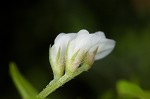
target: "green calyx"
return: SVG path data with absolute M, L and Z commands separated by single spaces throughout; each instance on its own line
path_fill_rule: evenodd
M 52 53 L 51 49 L 52 50 L 50 47 L 50 53 L 49 58 L 52 70 L 53 71 L 54 79 L 58 79 L 62 76 L 64 75 L 64 65 L 65 65 L 63 61 L 65 59 L 62 58 L 61 60 L 61 48 L 59 47 L 55 60 L 54 58 L 55 61 L 51 61 L 53 60 L 51 56 L 53 55 L 51 55 Z

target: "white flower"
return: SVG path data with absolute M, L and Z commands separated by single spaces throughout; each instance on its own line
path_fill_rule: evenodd
M 50 61 L 51 65 L 54 75 L 55 78 L 59 78 L 60 77 L 64 74 L 65 58 L 65 53 L 67 46 L 68 42 L 69 42 L 74 38 L 76 34 L 74 33 L 64 34 L 66 33 L 62 33 L 60 34 L 59 34 L 56 38 L 54 42 L 54 44 L 50 49 Z
M 110 39 L 108 39 L 106 38 L 104 33 L 99 31 L 91 34 L 86 30 L 81 30 L 77 33 L 71 33 L 67 34 L 63 33 L 59 34 L 56 38 L 54 44 L 50 50 L 50 60 L 54 74 L 55 75 L 57 75 L 57 73 L 62 76 L 64 72 L 64 65 L 67 73 L 69 71 L 74 72 L 79 66 L 83 62 L 87 64 L 92 65 L 92 64 L 94 61 L 95 60 L 101 59 L 108 55 L 113 49 L 115 45 L 115 41 Z
M 70 71 L 74 70 L 73 71 L 77 69 L 75 68 L 79 68 L 78 67 L 83 61 L 89 63 L 91 66 L 94 60 L 97 60 L 103 58 L 109 54 L 113 49 L 115 45 L 115 41 L 110 39 L 107 39 L 104 34 L 103 32 L 98 32 L 91 34 L 86 30 L 80 30 L 77 34 L 77 35 L 74 39 L 70 41 L 67 53 L 66 63 L 67 62 L 66 68 L 70 70 Z M 96 53 L 93 52 L 97 51 L 96 52 Z M 87 59 L 84 59 L 85 58 Z

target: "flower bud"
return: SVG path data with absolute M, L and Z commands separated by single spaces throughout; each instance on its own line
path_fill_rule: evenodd
M 110 54 L 113 49 L 114 49 L 115 45 L 115 41 L 110 39 L 107 39 L 104 34 L 103 32 L 95 32 L 97 33 L 93 33 L 98 36 L 99 40 L 98 42 L 89 49 L 86 56 L 84 60 L 84 63 L 88 64 L 89 66 L 92 65 L 95 60 L 97 60 L 101 59 L 105 57 L 109 54 Z
M 53 71 L 54 77 L 55 78 L 59 78 L 64 74 L 65 64 L 65 54 L 68 42 L 74 38 L 75 34 L 76 33 L 64 34 L 66 33 L 63 33 L 59 34 L 56 38 L 54 42 L 54 44 L 50 49 L 50 53 L 49 57 L 51 66 Z
M 61 77 L 64 73 L 65 70 L 65 73 L 70 72 L 75 72 L 82 63 L 83 63 L 90 67 L 96 59 L 97 60 L 103 58 L 109 54 L 113 49 L 115 45 L 115 41 L 110 39 L 108 39 L 106 38 L 104 33 L 99 31 L 91 34 L 86 30 L 81 30 L 77 33 L 67 33 L 69 34 L 62 33 L 57 36 L 55 40 L 54 44 L 50 49 L 50 61 L 54 75 L 55 78 L 57 78 Z
M 107 39 L 104 34 L 103 32 L 98 32 L 91 34 L 86 30 L 80 30 L 77 34 L 76 38 L 70 41 L 66 54 L 67 52 L 67 56 L 66 61 L 67 62 L 66 66 L 66 70 L 74 72 L 83 62 L 88 65 L 91 66 L 95 60 L 97 60 L 103 58 L 109 54 L 113 49 L 115 45 L 115 41 L 110 39 Z

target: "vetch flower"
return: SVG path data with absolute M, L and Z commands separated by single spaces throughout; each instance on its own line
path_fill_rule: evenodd
M 50 53 L 49 57 L 51 66 L 53 71 L 54 77 L 54 78 L 58 78 L 57 79 L 61 77 L 64 73 L 65 59 L 65 54 L 68 42 L 74 38 L 76 34 L 74 33 L 67 34 L 63 33 L 60 33 L 56 38 L 54 42 L 54 44 L 51 48 L 50 46 Z
M 81 30 L 77 33 L 67 33 L 69 34 L 62 33 L 57 36 L 52 47 L 50 47 L 50 57 L 49 55 L 50 62 L 53 72 L 54 76 L 54 80 L 53 80 L 47 85 L 45 89 L 39 93 L 37 97 L 42 98 L 46 97 L 47 96 L 61 86 L 75 77 L 80 74 L 84 71 L 88 70 L 92 65 L 95 60 L 98 60 L 103 58 L 109 54 L 113 49 L 115 46 L 115 41 L 110 39 L 108 39 L 106 38 L 104 33 L 99 31 L 100 32 L 91 33 L 91 34 L 86 30 Z
M 73 72 L 83 63 L 87 64 L 90 66 L 92 65 L 94 61 L 105 57 L 106 56 L 112 51 L 115 45 L 115 41 L 110 39 L 108 39 L 106 38 L 104 33 L 102 32 L 101 31 L 89 34 L 90 33 L 86 30 L 81 30 L 77 33 L 67 33 L 69 34 L 62 33 L 57 36 L 54 42 L 54 44 L 50 49 L 50 61 L 55 78 L 59 78 L 64 74 L 64 70 L 66 72 Z
M 76 70 L 81 64 L 81 63 L 85 63 L 91 66 L 95 59 L 96 60 L 103 58 L 109 54 L 113 49 L 115 45 L 115 41 L 110 39 L 107 39 L 104 34 L 103 32 L 97 32 L 90 34 L 89 33 L 87 30 L 80 30 L 76 35 L 74 39 L 72 39 L 69 43 L 69 45 L 67 49 L 66 66 L 66 71 L 70 71 L 72 72 Z
M 99 38 L 97 43 L 91 47 L 86 55 L 85 59 L 84 60 L 85 63 L 89 64 L 90 67 L 96 59 L 97 60 L 101 59 L 105 57 L 109 54 L 111 53 L 115 46 L 115 42 L 116 43 L 114 40 L 110 39 L 108 39 L 106 38 L 104 33 L 100 31 L 99 32 L 95 32 L 94 35 L 98 35 L 96 36 Z

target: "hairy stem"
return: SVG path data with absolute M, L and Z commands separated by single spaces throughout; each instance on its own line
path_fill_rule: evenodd
M 40 98 L 45 98 L 46 97 L 58 88 L 65 84 L 65 83 L 69 81 L 84 71 L 87 71 L 89 69 L 88 66 L 89 65 L 84 64 L 74 72 L 68 73 L 67 73 L 59 79 L 57 80 L 55 80 L 55 79 L 50 82 L 46 87 L 47 88 L 43 89 L 44 90 L 40 92 L 37 97 Z

